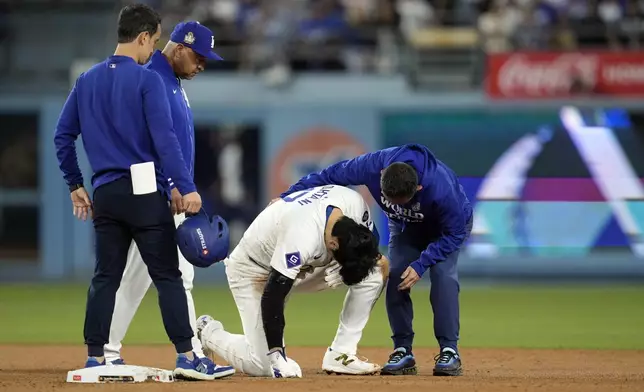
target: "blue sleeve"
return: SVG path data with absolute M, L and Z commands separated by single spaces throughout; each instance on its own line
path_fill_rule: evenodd
M 152 71 L 147 73 L 148 77 L 144 80 L 143 91 L 143 100 L 145 116 L 152 139 L 161 162 L 162 169 L 170 184 L 174 183 L 182 196 L 197 190 L 187 168 L 178 140 L 172 125 L 171 111 L 164 84 L 160 76 Z
M 312 173 L 302 178 L 296 183 L 292 185 L 289 189 L 280 195 L 280 197 L 285 197 L 294 192 L 318 186 L 327 185 L 339 185 L 343 186 L 360 185 L 365 185 L 374 174 L 378 176 L 384 165 L 384 157 L 382 151 L 378 151 L 370 153 L 364 154 L 352 159 L 341 161 L 326 168 L 316 173 Z
M 68 97 L 63 107 L 56 126 L 54 141 L 56 149 L 59 167 L 68 186 L 80 184 L 83 184 L 83 176 L 78 164 L 75 142 L 80 134 L 80 124 L 77 97 L 77 80 Z
M 419 259 L 411 263 L 411 267 L 417 272 L 421 277 L 427 269 L 437 263 L 445 260 L 450 254 L 459 249 L 465 240 L 467 235 L 465 216 L 462 205 L 459 203 L 457 198 L 451 194 L 438 200 L 441 230 L 442 234 L 438 241 L 430 243 L 426 250 L 422 252 Z

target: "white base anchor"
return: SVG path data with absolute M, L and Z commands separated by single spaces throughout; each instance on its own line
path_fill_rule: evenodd
M 150 381 L 167 383 L 174 382 L 173 372 L 168 370 L 140 366 L 126 365 L 103 365 L 92 367 L 69 371 L 67 375 L 67 382 L 72 383 L 134 383 Z

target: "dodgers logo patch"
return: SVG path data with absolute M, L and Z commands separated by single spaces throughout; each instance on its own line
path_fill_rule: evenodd
M 287 267 L 288 269 L 297 267 L 301 265 L 301 259 L 300 252 L 296 252 L 292 253 L 287 253 L 285 256 Z

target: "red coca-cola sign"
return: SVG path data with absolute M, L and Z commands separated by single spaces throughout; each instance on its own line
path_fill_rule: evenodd
M 487 75 L 484 89 L 491 98 L 559 98 L 582 95 L 644 96 L 644 52 L 595 52 L 537 53 L 514 52 L 512 53 L 487 55 Z

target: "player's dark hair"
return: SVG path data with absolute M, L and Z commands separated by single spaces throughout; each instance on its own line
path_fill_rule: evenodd
M 339 273 L 346 285 L 353 285 L 359 283 L 367 277 L 374 269 L 380 256 L 377 238 L 368 228 L 359 224 L 349 217 L 343 216 L 334 224 L 331 235 L 338 239 L 339 245 L 338 249 L 333 252 L 335 258 L 341 266 Z
M 383 170 L 380 181 L 381 189 L 383 193 L 387 198 L 396 199 L 410 199 L 416 192 L 418 184 L 418 175 L 416 171 L 411 165 L 401 162 L 396 162 L 391 164 Z
M 118 21 L 118 43 L 129 43 L 135 40 L 140 33 L 147 32 L 152 36 L 157 32 L 158 27 L 161 22 L 161 18 L 159 14 L 150 7 L 144 4 L 131 4 L 122 8 L 119 14 Z

